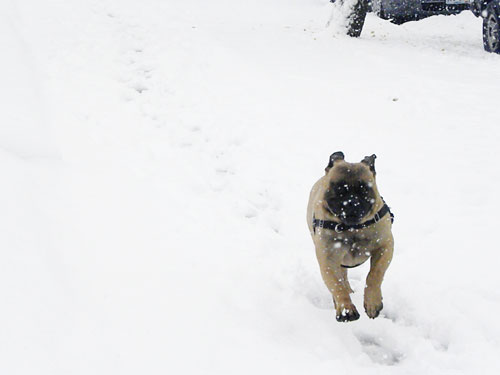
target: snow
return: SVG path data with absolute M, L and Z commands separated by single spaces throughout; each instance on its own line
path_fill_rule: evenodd
M 497 174 L 499 57 L 482 51 L 481 21 L 468 12 L 452 17 L 437 17 L 397 26 L 369 14 L 360 40 L 340 35 L 329 22 L 332 6 L 327 0 L 181 1 L 133 0 L 3 1 L 0 10 L 1 69 L 3 120 L 0 130 L 0 162 L 4 182 L 0 189 L 1 225 L 0 293 L 1 297 L 0 374 L 185 374 L 326 373 L 377 374 L 498 374 L 500 345 L 498 247 L 496 242 L 499 178 Z M 310 187 L 322 175 L 330 154 L 340 149 L 350 162 L 377 153 L 377 185 L 394 214 L 395 255 L 383 285 L 384 309 L 375 321 L 363 314 L 357 322 L 337 324 L 330 295 L 322 281 L 304 216 Z M 349 271 L 355 306 L 361 311 L 367 264 Z

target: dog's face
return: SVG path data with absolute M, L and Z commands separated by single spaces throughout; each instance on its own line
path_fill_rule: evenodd
M 375 183 L 375 170 L 374 165 L 375 155 L 367 157 L 358 163 L 349 163 L 345 162 L 343 153 L 337 152 L 330 157 L 330 161 L 326 169 L 325 169 L 329 185 L 325 193 L 324 199 L 327 209 L 344 223 L 348 225 L 352 225 L 360 223 L 369 215 L 373 212 L 378 193 Z

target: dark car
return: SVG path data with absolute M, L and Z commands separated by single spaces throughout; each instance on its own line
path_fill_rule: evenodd
M 400 24 L 411 21 L 415 21 L 435 15 L 448 15 L 457 14 L 465 10 L 470 10 L 477 16 L 483 18 L 483 43 L 485 50 L 489 52 L 500 53 L 500 0 L 370 0 L 359 0 L 355 5 L 349 20 L 347 34 L 357 38 L 361 33 L 367 12 L 372 11 L 381 18 L 389 20 L 396 24 Z
M 435 15 L 448 15 L 457 14 L 462 11 L 470 8 L 470 0 L 372 0 L 371 2 L 373 11 L 380 17 L 384 19 L 388 19 L 397 24 L 401 24 L 410 21 L 415 21 Z
M 489 52 L 500 53 L 500 30 L 499 26 L 500 14 L 500 0 L 474 0 L 471 5 L 471 9 L 474 14 L 483 18 L 483 43 L 485 50 Z

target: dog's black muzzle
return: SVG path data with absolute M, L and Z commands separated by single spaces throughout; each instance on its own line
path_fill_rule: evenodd
M 360 223 L 366 215 L 370 212 L 372 208 L 372 204 L 365 199 L 363 199 L 356 195 L 350 195 L 340 200 L 336 199 L 327 201 L 328 205 L 330 209 L 341 221 L 343 223 L 347 225 L 354 225 Z

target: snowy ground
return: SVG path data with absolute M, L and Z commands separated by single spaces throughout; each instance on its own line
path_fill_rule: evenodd
M 496 374 L 500 369 L 500 284 L 498 233 L 498 174 L 500 57 L 482 51 L 481 21 L 468 12 L 455 17 L 437 17 L 397 27 L 370 14 L 360 40 L 353 40 L 325 27 L 332 9 L 327 0 L 166 0 L 18 0 L 0 2 L 1 88 L 0 165 L 4 181 L 0 189 L 2 260 L 0 264 L 0 374 L 254 374 L 258 373 L 317 374 Z M 379 188 L 395 213 L 396 253 L 383 286 L 385 310 L 379 319 L 337 324 L 329 294 L 322 282 L 304 217 L 309 189 L 322 174 L 330 153 L 341 149 L 351 162 L 376 152 Z M 362 310 L 362 289 L 367 266 L 352 271 L 355 304 Z

